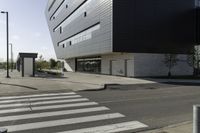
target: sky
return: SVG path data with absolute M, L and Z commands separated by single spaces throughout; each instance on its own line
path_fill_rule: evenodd
M 17 57 L 19 52 L 31 52 L 38 53 L 38 55 L 43 55 L 43 56 L 47 61 L 51 58 L 55 58 L 56 60 L 56 57 L 53 46 L 48 27 L 45 16 L 45 10 L 48 0 L 0 0 L 0 10 L 7 11 L 9 12 L 9 38 L 10 36 L 9 42 L 13 44 L 13 49 L 14 59 L 16 60 Z M 0 14 L 0 62 L 6 60 L 6 15 L 4 14 Z

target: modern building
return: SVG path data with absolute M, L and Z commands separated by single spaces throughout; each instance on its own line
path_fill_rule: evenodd
M 168 72 L 168 68 L 164 62 L 166 54 L 176 54 L 178 59 L 176 66 L 173 67 L 172 72 L 173 75 L 190 75 L 193 71 L 192 67 L 187 64 L 187 57 L 191 50 L 197 43 L 197 14 L 196 9 L 199 3 L 198 0 L 49 0 L 45 11 L 48 24 L 57 57 L 59 59 L 66 60 L 66 65 L 65 66 L 68 71 L 75 71 L 106 74 L 132 77 L 155 76 L 165 76 Z

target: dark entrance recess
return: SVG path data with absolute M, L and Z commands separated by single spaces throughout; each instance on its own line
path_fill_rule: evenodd
M 101 57 L 92 57 L 88 58 L 77 58 L 76 61 L 76 71 L 81 72 L 97 73 L 101 73 Z

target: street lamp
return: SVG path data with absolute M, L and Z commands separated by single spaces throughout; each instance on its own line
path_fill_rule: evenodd
M 11 47 L 11 72 L 13 72 L 13 47 L 12 43 L 9 43 L 9 44 Z
M 5 77 L 10 78 L 9 73 L 9 27 L 8 20 L 9 22 L 8 14 L 9 16 L 8 12 L 4 11 L 1 11 L 2 14 L 6 14 L 6 25 L 7 31 L 6 29 L 7 35 L 7 76 Z

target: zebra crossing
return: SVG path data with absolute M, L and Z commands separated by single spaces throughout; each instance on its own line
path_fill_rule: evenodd
M 8 129 L 8 132 L 21 133 L 83 133 L 111 133 L 120 132 L 144 128 L 149 127 L 141 122 L 135 121 L 121 121 L 121 119 L 125 119 L 127 117 L 120 113 L 116 112 L 112 112 L 112 110 L 107 107 L 100 105 L 96 102 L 91 101 L 87 98 L 84 98 L 74 92 L 69 92 L 67 93 L 57 93 L 28 95 L 18 96 L 0 97 L 0 128 L 4 128 Z

